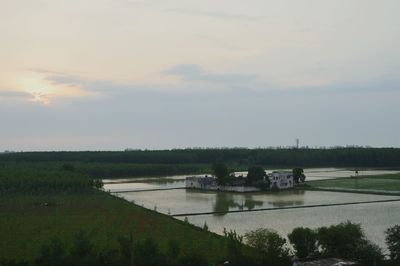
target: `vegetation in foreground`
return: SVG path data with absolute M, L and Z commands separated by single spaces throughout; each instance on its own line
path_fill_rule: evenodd
M 201 255 L 208 262 L 216 262 L 229 257 L 229 251 L 226 239 L 165 215 L 148 210 L 102 192 L 94 192 L 85 194 L 28 196 L 15 195 L 3 196 L 0 201 L 0 213 L 5 214 L 0 217 L 0 257 L 9 260 L 15 259 L 19 260 L 23 259 L 31 262 L 37 260 L 43 245 L 47 245 L 50 240 L 56 237 L 62 240 L 63 244 L 70 247 L 75 240 L 74 235 L 81 231 L 85 232 L 87 239 L 91 244 L 96 252 L 113 251 L 120 249 L 119 240 L 121 236 L 133 235 L 135 245 L 149 238 L 155 241 L 162 252 L 166 252 L 170 241 L 178 243 L 180 247 L 181 256 L 188 256 L 195 253 Z M 252 254 L 251 250 L 245 247 L 243 251 L 246 254 Z
M 77 169 L 81 163 L 52 162 L 48 164 L 44 162 L 2 162 L 0 166 L 0 213 L 5 214 L 0 216 L 0 265 L 67 265 L 161 265 L 209 265 L 229 260 L 232 265 L 290 265 L 290 252 L 287 248 L 285 239 L 270 230 L 262 230 L 258 232 L 250 232 L 244 237 L 257 251 L 241 244 L 242 238 L 231 232 L 222 237 L 206 232 L 206 228 L 200 229 L 169 217 L 145 209 L 94 189 L 102 186 L 101 182 L 94 177 Z M 314 255 L 314 258 L 328 256 L 350 257 L 370 266 L 371 260 L 383 265 L 399 265 L 399 226 L 387 229 L 387 242 L 390 252 L 391 261 L 384 261 L 380 250 L 366 239 L 358 225 L 342 224 L 335 227 L 320 228 L 316 232 L 310 229 L 289 238 L 299 257 Z M 397 180 L 396 175 L 383 180 Z M 298 252 L 305 245 L 306 251 Z M 380 176 L 371 179 L 382 180 Z M 63 259 L 56 262 L 51 259 Z M 132 257 L 137 259 L 132 264 Z M 303 234 L 307 240 L 302 240 Z M 252 243 L 252 237 L 257 238 Z M 321 254 L 315 251 L 322 250 Z

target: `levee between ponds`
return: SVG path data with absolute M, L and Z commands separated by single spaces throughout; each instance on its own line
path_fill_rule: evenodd
M 264 208 L 248 210 L 234 210 L 226 212 L 212 212 L 192 213 L 188 213 L 174 214 L 171 216 L 175 217 L 190 216 L 211 215 L 218 214 L 239 213 L 251 212 L 270 211 L 284 210 L 291 209 L 299 209 L 310 208 L 327 207 L 336 206 L 357 205 L 364 204 L 379 203 L 396 202 L 400 202 L 400 197 L 399 199 L 377 200 L 371 201 L 353 202 L 343 203 L 321 204 L 310 205 L 296 206 L 283 207 L 269 208 Z

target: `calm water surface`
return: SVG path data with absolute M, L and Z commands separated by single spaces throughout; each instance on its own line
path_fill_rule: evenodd
M 367 237 L 376 244 L 385 249 L 384 231 L 389 227 L 400 223 L 400 202 L 391 202 L 387 203 L 376 203 L 357 205 L 324 207 L 284 210 L 254 212 L 240 213 L 232 213 L 222 216 L 205 215 L 201 216 L 188 216 L 189 223 L 202 227 L 206 221 L 210 231 L 220 234 L 222 234 L 224 228 L 235 230 L 240 234 L 262 227 L 265 228 L 272 228 L 282 235 L 285 236 L 295 228 L 300 226 L 314 228 L 336 224 L 347 220 L 361 224 Z M 184 219 L 184 217 L 179 217 L 179 219 Z
M 384 231 L 389 227 L 400 223 L 400 202 L 372 203 L 357 205 L 339 206 L 293 209 L 281 209 L 253 212 L 229 213 L 229 211 L 287 207 L 310 205 L 360 202 L 391 199 L 399 199 L 399 196 L 389 196 L 349 193 L 313 191 L 284 191 L 277 193 L 232 193 L 197 191 L 175 188 L 183 188 L 185 175 L 150 178 L 104 179 L 105 189 L 138 205 L 167 214 L 180 214 L 214 212 L 219 212 L 215 214 L 193 216 L 187 215 L 189 222 L 201 227 L 206 223 L 211 231 L 222 234 L 224 228 L 235 230 L 240 234 L 262 227 L 273 228 L 281 234 L 286 235 L 294 228 L 300 226 L 314 228 L 336 224 L 348 220 L 362 224 L 365 232 L 369 239 L 384 248 Z M 304 169 L 308 180 L 319 180 L 353 176 L 355 171 L 335 168 Z M 400 171 L 374 170 L 360 171 L 359 175 L 397 174 Z M 171 190 L 142 191 L 140 190 L 171 189 Z M 185 215 L 177 218 L 184 219 Z
M 180 189 L 176 190 L 170 190 L 120 193 L 118 195 L 141 206 L 151 209 L 155 209 L 159 212 L 174 215 L 179 214 L 213 212 L 219 212 L 215 215 L 225 215 L 228 211 L 243 210 L 251 210 L 269 208 L 275 208 L 308 205 L 314 205 L 340 203 L 360 202 L 391 199 L 399 199 L 400 197 L 396 196 L 387 196 L 363 194 L 333 192 L 311 191 L 284 191 L 277 193 L 239 193 L 217 192 L 213 192 Z

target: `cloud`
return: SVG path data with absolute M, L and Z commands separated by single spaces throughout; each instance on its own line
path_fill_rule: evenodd
M 32 94 L 26 92 L 18 91 L 4 90 L 0 90 L 0 98 L 5 98 L 22 99 L 30 99 L 32 98 Z
M 53 84 L 60 84 L 68 86 L 72 86 L 85 87 L 90 83 L 90 81 L 81 77 L 73 75 L 58 73 L 51 73 L 45 77 L 46 80 Z
M 152 102 L 152 101 L 161 102 L 166 99 L 173 101 L 177 99 L 202 102 L 211 96 L 217 99 L 222 99 L 227 96 L 232 97 L 239 97 L 245 99 L 250 99 L 267 98 L 273 96 L 295 96 L 301 95 L 305 96 L 318 95 L 339 95 L 349 93 L 353 94 L 378 93 L 387 93 L 400 91 L 400 81 L 384 79 L 371 80 L 365 83 L 334 83 L 323 86 L 283 87 L 271 83 L 261 82 L 257 80 L 257 76 L 234 73 L 213 73 L 198 65 L 194 64 L 180 64 L 160 72 L 163 75 L 177 76 L 184 81 L 176 84 L 164 83 L 166 84 L 147 84 L 121 83 L 109 80 L 91 79 L 74 75 L 51 72 L 44 78 L 49 82 L 56 85 L 63 85 L 79 87 L 83 90 L 91 93 L 91 97 L 84 97 L 84 100 L 96 99 L 111 100 L 117 102 L 135 101 Z M 33 95 L 28 95 L 31 99 Z
M 169 75 L 179 76 L 188 81 L 202 81 L 218 83 L 233 84 L 242 84 L 250 82 L 256 79 L 256 75 L 251 75 L 234 73 L 222 74 L 218 73 L 214 73 L 208 72 L 199 66 L 192 64 L 184 64 L 182 65 L 178 65 L 166 70 L 165 70 L 160 73 L 164 74 Z
M 166 11 L 178 13 L 186 15 L 200 16 L 205 17 L 220 19 L 244 20 L 247 21 L 257 21 L 261 19 L 265 18 L 265 16 L 252 16 L 241 14 L 235 14 L 219 11 L 209 11 L 199 10 L 189 9 L 176 8 L 172 9 L 169 9 Z

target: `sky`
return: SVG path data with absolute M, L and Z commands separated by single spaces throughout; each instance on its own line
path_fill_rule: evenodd
M 396 0 L 204 0 L 200 1 L 168 0 L 0 0 L 0 151 L 75 150 L 165 149 L 195 147 L 262 147 L 295 145 L 295 139 L 300 139 L 300 145 L 308 147 L 357 145 L 379 147 L 400 147 L 400 15 L 400 1 Z

